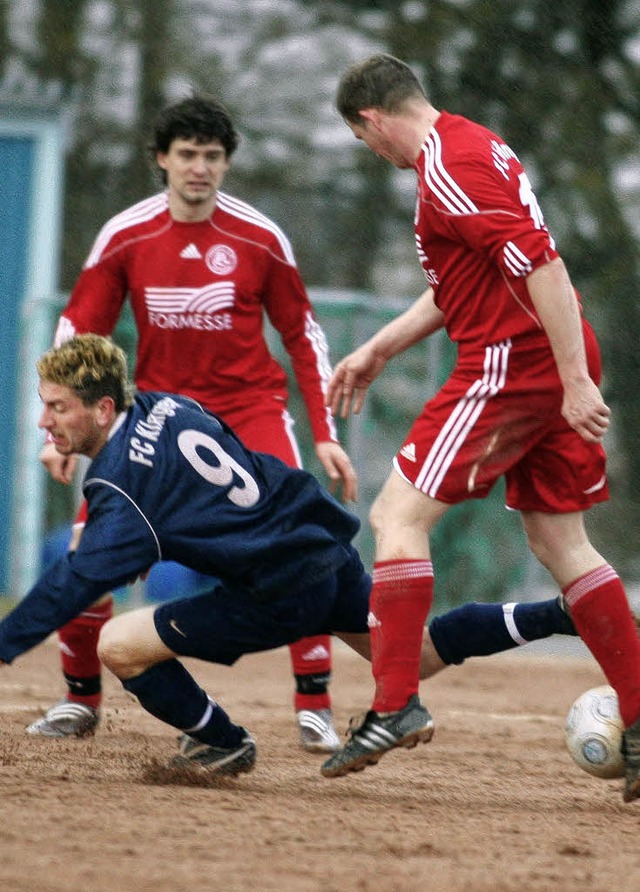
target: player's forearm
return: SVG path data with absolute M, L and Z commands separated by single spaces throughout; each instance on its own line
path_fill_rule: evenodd
M 574 289 L 562 260 L 558 258 L 534 271 L 527 279 L 527 284 L 532 301 L 549 339 L 561 380 L 565 386 L 573 382 L 578 382 L 589 378 L 580 310 Z
M 96 601 L 99 596 L 109 590 L 109 586 L 76 576 L 70 571 L 67 558 L 61 558 L 45 573 L 21 602 L 0 624 L 0 661 L 10 664 L 14 659 L 43 641 L 49 635 Z
M 326 385 L 322 378 L 323 374 L 328 378 L 331 372 L 328 355 L 319 362 L 314 355 L 305 355 L 303 360 L 294 354 L 290 354 L 295 377 L 304 402 L 314 442 L 316 443 L 329 441 L 338 442 L 338 435 L 334 419 L 325 404 Z
M 441 328 L 444 323 L 444 316 L 435 304 L 433 290 L 428 287 L 420 296 L 409 309 L 393 320 L 381 329 L 370 339 L 369 344 L 374 351 L 387 360 L 407 349 Z

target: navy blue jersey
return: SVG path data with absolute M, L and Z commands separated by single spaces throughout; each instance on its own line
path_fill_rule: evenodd
M 55 562 L 16 609 L 0 625 L 0 659 L 7 662 L 40 641 L 108 591 L 135 579 L 157 561 L 172 560 L 225 581 L 227 589 L 262 602 L 302 591 L 337 570 L 351 558 L 350 542 L 360 526 L 356 517 L 346 510 L 307 472 L 289 467 L 275 457 L 249 451 L 225 424 L 187 397 L 149 392 L 138 394 L 132 407 L 118 418 L 107 442 L 88 468 L 82 488 L 88 504 L 88 517 L 78 549 Z

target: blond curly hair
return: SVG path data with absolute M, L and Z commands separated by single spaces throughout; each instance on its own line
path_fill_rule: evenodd
M 73 337 L 58 347 L 53 348 L 42 355 L 35 365 L 41 380 L 65 386 L 73 390 L 86 406 L 95 405 L 104 395 L 113 398 L 116 412 L 121 412 L 131 404 L 133 399 L 133 388 L 128 378 L 127 361 L 124 351 L 109 338 L 93 334 L 82 334 Z

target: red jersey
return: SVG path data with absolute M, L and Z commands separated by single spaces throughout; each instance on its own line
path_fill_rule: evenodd
M 537 332 L 545 335 L 527 289 L 526 278 L 533 270 L 558 256 L 527 176 L 515 153 L 497 136 L 485 128 L 462 117 L 442 112 L 429 134 L 415 165 L 418 183 L 415 229 L 418 254 L 428 281 L 435 291 L 435 302 L 444 314 L 446 331 L 453 342 L 481 346 Z
M 134 380 L 139 390 L 179 392 L 194 398 L 210 410 L 220 414 L 259 402 L 268 396 L 287 402 L 287 374 L 269 351 L 264 334 L 264 312 L 279 333 L 288 352 L 308 413 L 315 441 L 337 440 L 334 422 L 323 398 L 331 372 L 326 338 L 316 319 L 300 276 L 289 240 L 271 220 L 243 201 L 219 191 L 213 216 L 202 222 L 178 222 L 171 217 L 166 192 L 142 201 L 109 220 L 99 233 L 60 320 L 55 341 L 57 345 L 76 333 L 90 332 L 107 335 L 113 331 L 127 296 L 131 302 L 138 334 Z

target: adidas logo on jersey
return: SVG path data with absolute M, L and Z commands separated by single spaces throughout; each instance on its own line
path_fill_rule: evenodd
M 400 455 L 401 455 L 410 461 L 416 462 L 416 449 L 414 443 L 409 443 L 402 447 L 400 451 Z
M 189 243 L 180 253 L 180 257 L 184 259 L 202 259 L 202 256 L 198 249 L 194 243 Z
M 313 661 L 327 659 L 331 656 L 328 651 L 322 644 L 318 644 L 309 651 L 305 653 L 302 657 L 303 660 L 308 661 Z

